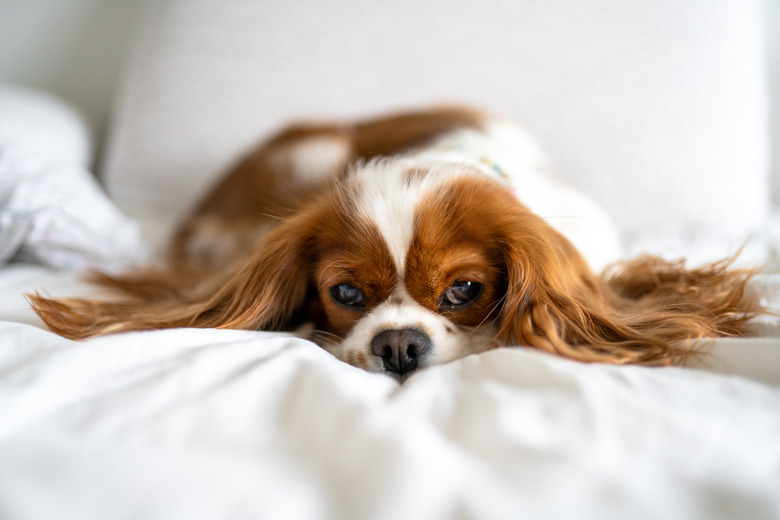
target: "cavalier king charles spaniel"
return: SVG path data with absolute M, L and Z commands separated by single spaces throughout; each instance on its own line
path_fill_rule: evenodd
M 245 157 L 213 188 L 173 235 L 169 266 L 114 276 L 94 273 L 92 280 L 119 294 L 108 300 L 29 298 L 35 310 L 52 330 L 71 339 L 123 331 L 181 327 L 207 327 L 302 332 L 340 360 L 370 371 L 387 373 L 402 381 L 417 370 L 501 346 L 520 345 L 587 362 L 657 365 L 684 361 L 704 338 L 746 334 L 749 320 L 763 310 L 745 290 L 753 270 L 733 269 L 729 260 L 693 269 L 649 255 L 620 264 L 617 234 L 605 213 L 587 197 L 552 175 L 536 145 L 522 129 L 498 117 L 467 108 L 443 107 L 346 124 L 305 124 L 287 128 Z

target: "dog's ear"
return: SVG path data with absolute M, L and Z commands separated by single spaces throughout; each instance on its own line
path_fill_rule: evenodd
M 599 316 L 603 311 L 604 300 L 601 285 L 574 247 L 563 237 L 545 223 L 530 217 L 517 225 L 506 239 L 504 253 L 507 277 L 507 289 L 500 318 L 498 338 L 502 343 L 529 346 L 583 361 L 601 361 L 608 348 L 606 344 L 611 333 L 604 328 Z
M 235 273 L 228 276 L 224 284 L 216 290 L 199 311 L 193 326 L 204 327 L 265 330 L 281 330 L 291 325 L 290 321 L 305 303 L 310 281 L 313 250 L 313 237 L 303 219 L 293 218 L 274 230 L 257 245 L 253 256 L 243 263 Z
M 505 241 L 507 288 L 499 323 L 498 340 L 503 343 L 530 346 L 581 361 L 615 363 L 635 363 L 653 365 L 682 362 L 701 347 L 699 338 L 739 335 L 748 333 L 748 320 L 764 310 L 744 289 L 754 270 L 731 269 L 729 260 L 688 270 L 683 263 L 647 257 L 616 265 L 606 277 L 596 276 L 573 246 L 566 239 L 539 220 L 535 223 L 518 225 Z
M 311 215 L 300 215 L 283 223 L 258 243 L 253 255 L 245 261 L 214 272 L 207 273 L 177 269 L 142 272 L 121 276 L 96 275 L 92 280 L 119 293 L 119 299 L 105 301 L 69 298 L 51 299 L 35 294 L 28 297 L 33 308 L 52 331 L 73 339 L 122 331 L 185 327 L 279 330 L 287 325 L 306 300 L 312 259 Z

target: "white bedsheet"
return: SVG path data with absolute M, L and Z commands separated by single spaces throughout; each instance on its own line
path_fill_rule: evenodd
M 501 349 L 423 371 L 401 386 L 385 376 L 369 374 L 342 363 L 310 343 L 283 334 L 187 329 L 123 334 L 74 343 L 39 328 L 19 293 L 42 285 L 54 295 L 84 292 L 75 278 L 37 267 L 15 265 L 0 272 L 0 347 L 0 519 L 285 519 L 590 518 L 653 519 L 780 518 L 780 345 L 778 319 L 769 318 L 761 326 L 763 338 L 718 340 L 710 356 L 693 368 L 657 369 L 580 364 L 522 348 Z M 763 277 L 755 286 L 775 306 L 780 299 L 780 277 Z

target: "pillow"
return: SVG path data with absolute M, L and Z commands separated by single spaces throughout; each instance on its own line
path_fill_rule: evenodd
M 347 0 L 335 6 L 314 0 L 286 1 L 165 0 L 149 3 L 125 72 L 105 175 L 108 191 L 120 204 L 150 204 L 180 214 L 194 203 L 234 159 L 273 129 L 293 119 L 354 117 L 434 102 L 461 101 L 485 107 L 523 122 L 544 144 L 558 172 L 602 204 L 619 225 L 627 250 L 714 257 L 731 254 L 761 228 L 768 214 L 767 130 L 760 0 L 652 0 L 549 0 L 490 0 L 486 2 L 462 2 L 402 0 L 382 3 Z
M 83 269 L 93 267 L 105 269 L 121 268 L 139 258 L 141 250 L 137 225 L 121 214 L 101 190 L 87 167 L 90 154 L 90 140 L 84 123 L 74 111 L 60 101 L 43 94 L 8 85 L 0 85 L 0 169 L 0 265 L 11 260 L 30 261 L 68 269 Z

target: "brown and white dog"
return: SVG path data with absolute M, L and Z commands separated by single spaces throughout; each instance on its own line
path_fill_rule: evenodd
M 611 266 L 604 275 L 594 274 L 619 255 L 615 231 L 606 215 L 585 196 L 551 176 L 538 149 L 525 132 L 507 121 L 470 109 L 444 107 L 355 123 L 299 125 L 281 132 L 236 165 L 185 221 L 173 239 L 171 267 L 118 276 L 96 275 L 92 279 L 119 292 L 119 298 L 106 301 L 29 297 L 34 308 L 52 330 L 71 338 L 133 330 L 179 327 L 209 327 L 291 331 L 309 322 L 313 340 L 341 360 L 370 371 L 386 372 L 402 380 L 418 369 L 500 346 L 522 345 L 589 362 L 668 364 L 684 360 L 704 337 L 746 334 L 748 321 L 762 309 L 744 290 L 753 271 L 730 269 L 728 260 L 696 269 L 650 256 Z

